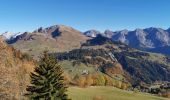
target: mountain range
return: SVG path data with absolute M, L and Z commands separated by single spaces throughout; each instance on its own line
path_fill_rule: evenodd
M 36 30 L 32 32 L 17 33 L 12 35 L 12 33 L 8 32 L 2 34 L 6 39 L 8 43 L 13 45 L 17 48 L 21 48 L 25 50 L 26 51 L 28 51 L 27 47 L 24 47 L 28 45 L 30 51 L 33 49 L 31 45 L 30 47 L 29 44 L 33 44 L 32 41 L 38 48 L 40 47 L 36 44 L 42 45 L 42 44 L 47 46 L 43 48 L 53 48 L 55 51 L 56 47 L 61 49 L 57 51 L 61 51 L 70 50 L 73 48 L 80 47 L 80 44 L 84 42 L 90 38 L 93 38 L 100 34 L 106 37 L 110 38 L 114 41 L 119 41 L 128 45 L 131 47 L 146 51 L 154 52 L 159 53 L 166 54 L 170 55 L 170 28 L 165 30 L 166 29 L 159 28 L 149 27 L 151 28 L 139 29 L 139 28 L 133 31 L 126 30 L 117 31 L 105 30 L 103 33 L 99 31 L 95 30 L 89 30 L 85 32 L 81 32 L 77 30 L 67 26 L 61 25 L 55 25 L 50 27 L 44 28 L 41 27 Z M 69 32 L 69 36 L 67 35 Z M 70 43 L 69 44 L 69 45 L 66 44 Z M 35 38 L 40 38 L 38 39 Z M 66 40 L 64 41 L 61 40 Z M 53 41 L 58 41 L 56 42 Z
M 147 51 L 159 53 L 166 54 L 170 55 L 170 28 L 166 30 L 165 30 L 161 28 L 157 28 L 151 27 L 152 28 L 138 29 L 137 29 L 133 31 L 124 30 L 118 31 L 112 32 L 114 31 L 107 30 L 103 33 L 102 34 L 103 35 L 107 37 L 112 39 L 114 41 L 119 41 L 128 45 L 134 48 L 135 48 Z M 96 31 L 96 33 L 94 31 L 90 33 L 92 34 L 101 34 L 100 32 Z

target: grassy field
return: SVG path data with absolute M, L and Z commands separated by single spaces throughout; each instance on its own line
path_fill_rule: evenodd
M 81 88 L 75 87 L 71 87 L 68 89 L 68 93 L 71 99 L 74 100 L 93 100 L 93 98 L 95 97 L 102 98 L 102 100 L 170 100 L 170 99 L 166 98 L 163 98 L 159 97 L 144 93 L 135 93 L 131 91 L 127 91 L 118 89 L 113 87 L 97 87 Z M 96 99 L 94 99 L 94 100 L 98 100 Z

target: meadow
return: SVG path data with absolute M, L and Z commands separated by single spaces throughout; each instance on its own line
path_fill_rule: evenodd
M 142 93 L 130 91 L 123 90 L 112 87 L 99 86 L 97 87 L 91 87 L 85 88 L 73 87 L 69 87 L 68 92 L 69 95 L 72 100 L 169 100 L 168 98 L 164 98 L 156 96 L 146 93 Z

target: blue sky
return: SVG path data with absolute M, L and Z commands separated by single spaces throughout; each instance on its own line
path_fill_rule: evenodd
M 73 27 L 81 31 L 85 31 L 91 29 L 96 29 L 102 31 L 106 29 L 117 30 L 124 29 L 128 29 L 132 30 L 136 28 L 154 27 L 169 28 L 170 26 L 170 0 L 0 0 L 0 33 L 7 31 L 16 32 L 32 31 L 40 26 L 45 27 L 57 24 L 61 24 Z

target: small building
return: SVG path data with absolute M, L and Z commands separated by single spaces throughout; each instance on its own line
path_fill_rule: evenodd
M 88 70 L 82 70 L 82 75 L 86 75 L 90 73 L 89 72 Z

